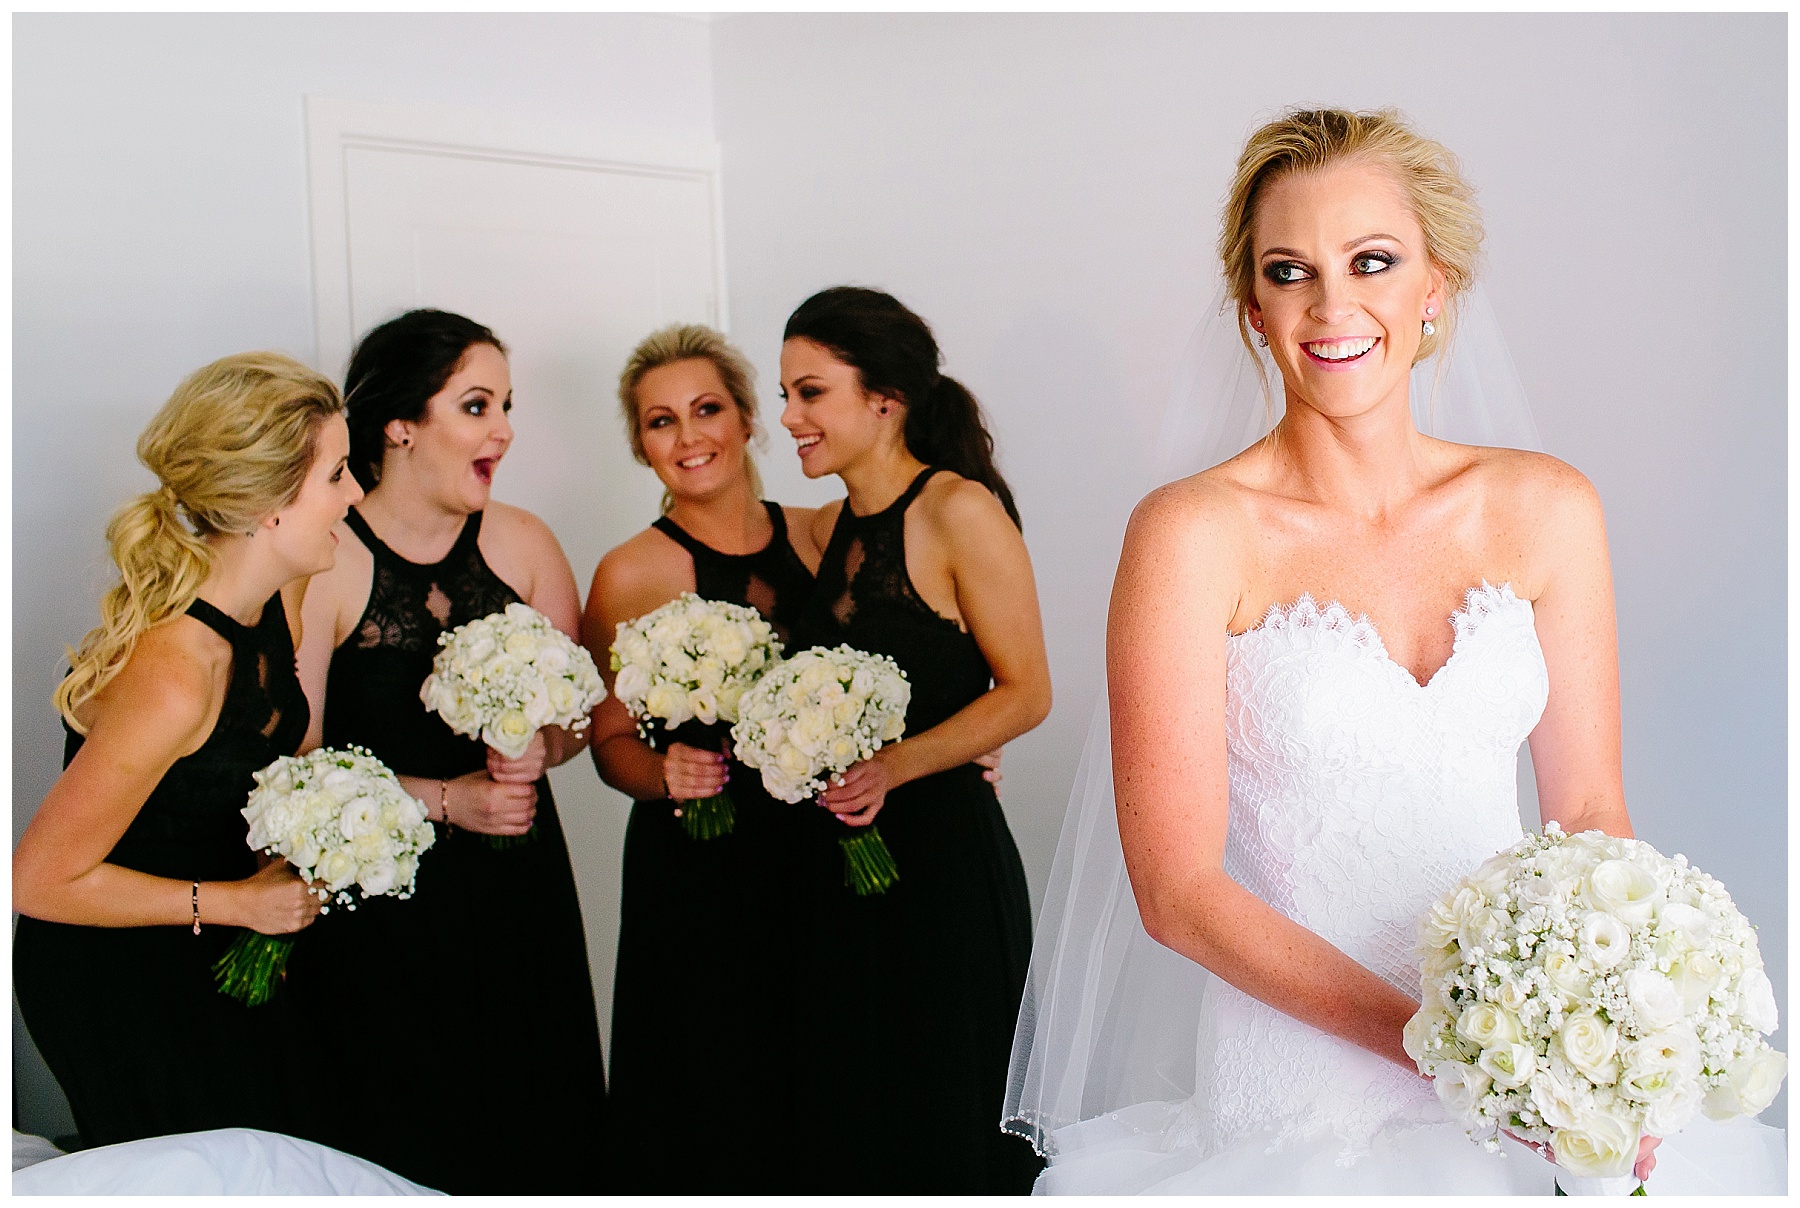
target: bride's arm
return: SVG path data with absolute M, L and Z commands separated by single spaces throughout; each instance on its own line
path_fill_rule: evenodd
M 1107 655 L 1116 802 L 1125 861 L 1144 925 L 1152 937 L 1276 1009 L 1415 1071 L 1402 1046 L 1402 1031 L 1417 1004 L 1316 934 L 1287 918 L 1233 881 L 1222 869 L 1228 807 L 1225 729 L 1226 689 L 1225 633 L 1239 601 L 1230 508 L 1209 486 L 1191 481 L 1161 489 L 1139 505 L 1128 528 L 1108 615 Z
M 1536 630 L 1548 670 L 1550 690 L 1545 711 L 1529 740 L 1542 820 L 1558 822 L 1567 833 L 1598 829 L 1619 837 L 1633 836 L 1622 787 L 1619 680 L 1614 603 L 1603 515 L 1596 491 L 1579 472 L 1551 458 L 1537 458 L 1529 511 L 1539 515 L 1537 546 L 1546 564 L 1540 594 L 1533 603 Z

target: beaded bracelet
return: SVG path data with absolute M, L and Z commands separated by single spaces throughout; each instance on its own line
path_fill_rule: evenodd
M 195 935 L 201 934 L 201 927 L 200 914 L 198 906 L 198 899 L 199 881 L 195 880 L 192 884 L 191 902 L 192 906 L 192 930 Z
M 448 811 L 447 801 L 448 787 L 447 780 L 440 779 L 440 811 L 447 836 L 451 833 L 453 828 Z

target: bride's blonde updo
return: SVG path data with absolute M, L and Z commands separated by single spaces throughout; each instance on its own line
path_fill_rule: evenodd
M 1435 333 L 1422 338 L 1415 361 L 1423 360 L 1449 343 L 1459 297 L 1473 283 L 1484 232 L 1474 192 L 1462 176 L 1457 158 L 1443 145 L 1413 131 L 1393 108 L 1366 112 L 1327 109 L 1292 111 L 1252 133 L 1242 152 L 1224 210 L 1218 249 L 1229 291 L 1237 306 L 1239 331 L 1247 347 L 1253 339 L 1247 316 L 1256 277 L 1252 231 L 1257 205 L 1266 186 L 1290 173 L 1316 171 L 1344 159 L 1374 162 L 1391 170 L 1405 191 L 1424 234 L 1427 256 L 1444 275 L 1447 295 L 1443 313 L 1434 321 Z
M 113 515 L 105 533 L 121 579 L 100 601 L 101 622 L 69 656 L 71 671 L 55 691 L 55 706 L 74 729 L 86 733 L 75 713 L 121 670 L 145 630 L 187 609 L 214 564 L 210 539 L 224 533 L 250 533 L 265 517 L 293 502 L 311 466 L 322 421 L 344 410 L 338 388 L 328 379 L 281 353 L 253 352 L 223 358 L 198 370 L 180 384 L 138 439 L 137 454 L 162 485 L 126 503 Z

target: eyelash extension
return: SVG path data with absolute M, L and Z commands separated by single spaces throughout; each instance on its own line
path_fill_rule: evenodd
M 1359 253 L 1353 258 L 1353 262 L 1363 260 L 1374 260 L 1382 262 L 1388 268 L 1393 267 L 1398 261 L 1398 257 L 1389 252 L 1382 250 L 1372 250 Z

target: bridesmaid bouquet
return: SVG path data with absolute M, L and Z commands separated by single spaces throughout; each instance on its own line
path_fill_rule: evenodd
M 825 790 L 827 776 L 839 774 L 903 734 L 911 689 L 904 673 L 890 657 L 868 654 L 842 644 L 834 649 L 812 648 L 780 664 L 764 675 L 739 703 L 740 719 L 731 731 L 739 760 L 760 771 L 765 789 L 775 797 L 794 804 Z M 860 895 L 882 893 L 899 879 L 898 868 L 874 825 L 839 840 L 845 856 L 845 882 Z
M 782 645 L 756 608 L 705 599 L 686 591 L 676 599 L 632 621 L 619 623 L 611 652 L 615 694 L 647 738 L 646 719 L 659 719 L 666 733 L 694 718 L 706 724 L 737 721 L 740 702 L 760 674 L 779 661 Z M 736 810 L 728 793 L 684 803 L 677 813 L 689 837 L 702 841 L 732 832 Z
M 517 601 L 500 612 L 467 623 L 439 637 L 440 650 L 420 691 L 421 701 L 459 734 L 476 737 L 511 760 L 523 755 L 537 730 L 554 724 L 578 732 L 586 726 L 590 710 L 607 695 L 599 674 L 586 650 L 559 631 L 541 613 Z
M 1452 1111 L 1492 1150 L 1503 1128 L 1528 1141 L 1549 1143 L 1559 1168 L 1580 1180 L 1621 1179 L 1633 1170 L 1641 1135 L 1674 1135 L 1701 1112 L 1714 1119 L 1758 1114 L 1773 1100 L 1786 1074 L 1786 1057 L 1763 1040 L 1778 1025 L 1776 1004 L 1753 930 L 1719 882 L 1689 865 L 1685 857 L 1666 858 L 1645 843 L 1592 831 L 1566 836 L 1555 823 L 1486 862 L 1429 912 L 1421 927 L 1423 1003 L 1405 1030 L 1406 1049 Z
M 523 756 L 537 730 L 553 724 L 579 733 L 588 723 L 590 710 L 607 694 L 589 653 L 554 627 L 546 617 L 522 602 L 514 602 L 502 610 L 440 635 L 433 670 L 421 686 L 420 697 L 427 709 L 438 714 L 455 733 L 477 738 L 511 760 Z M 536 828 L 523 836 L 483 835 L 489 847 L 504 850 L 531 840 Z
M 283 757 L 254 774 L 256 784 L 242 813 L 249 823 L 248 846 L 286 859 L 325 903 L 324 914 L 334 902 L 354 911 L 358 897 L 394 896 L 404 900 L 412 895 L 420 853 L 431 847 L 435 836 L 424 806 L 404 790 L 393 773 L 364 748 L 352 747 L 341 750 L 321 748 L 302 756 Z M 294 943 L 292 936 L 270 936 L 245 928 L 213 968 L 220 991 L 253 1007 L 268 1002 L 281 978 Z

